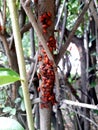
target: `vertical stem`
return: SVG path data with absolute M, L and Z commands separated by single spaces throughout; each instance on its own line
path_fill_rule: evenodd
M 31 51 L 32 55 L 31 53 L 32 59 L 34 57 L 35 53 L 35 47 L 34 34 L 34 29 L 32 27 L 30 30 L 30 39 L 31 47 Z
M 18 62 L 19 67 L 20 77 L 22 80 L 21 82 L 22 86 L 23 93 L 24 97 L 25 106 L 26 108 L 27 118 L 29 130 L 34 130 L 33 120 L 32 113 L 31 105 L 29 95 L 28 85 L 26 75 L 26 71 L 24 57 L 23 51 L 21 38 L 19 26 L 18 18 L 15 0 L 8 0 L 9 7 L 10 13 L 12 24 L 13 32 L 15 43 L 16 50 Z

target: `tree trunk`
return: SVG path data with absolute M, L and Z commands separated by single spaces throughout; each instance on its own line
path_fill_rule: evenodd
M 87 69 L 86 58 L 86 54 L 85 49 L 83 43 L 80 48 L 81 48 L 79 52 L 80 52 L 81 62 L 81 90 L 82 90 L 81 94 L 81 98 L 82 102 L 87 103 L 88 101 L 88 92 L 87 89 L 88 91 L 87 87 L 88 87 L 87 77 L 86 73 L 87 75 L 86 71 Z M 80 122 L 81 120 L 81 126 L 83 130 L 90 130 L 90 124 L 86 119 L 82 118 L 81 118 Z M 84 108 L 83 107 L 82 111 L 86 118 L 87 116 L 89 118 L 90 115 L 88 114 L 90 114 L 88 109 Z
M 54 0 L 39 0 L 38 3 L 38 22 L 39 26 L 42 31 L 44 37 L 47 42 L 50 36 L 55 36 L 53 35 L 54 33 L 54 16 L 55 4 Z M 52 104 L 50 103 L 48 103 L 48 107 L 47 108 L 43 107 L 42 109 L 40 106 L 40 130 L 50 130 L 51 128 L 51 118 Z M 43 14 L 45 15 L 49 14 L 50 16 L 50 20 L 48 20 L 45 24 L 44 22 L 46 21 L 41 21 L 41 19 L 39 19 Z M 46 26 L 44 25 L 47 24 L 49 25 L 45 28 L 42 26 Z M 41 53 L 41 49 L 39 45 L 40 50 L 39 48 L 39 53 Z M 42 98 L 42 93 L 40 93 L 40 98 Z M 40 83 L 40 87 L 42 83 L 42 82 L 41 80 Z M 41 41 L 39 41 L 39 43 L 40 45 Z M 42 64 L 41 62 L 40 64 Z M 41 103 L 40 105 L 42 105 Z

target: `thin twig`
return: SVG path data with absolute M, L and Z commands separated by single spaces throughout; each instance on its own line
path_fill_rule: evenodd
M 6 0 L 3 1 L 3 34 L 5 30 L 4 29 L 5 29 L 6 19 Z
M 21 35 L 23 35 L 23 33 L 28 32 L 26 31 L 30 31 L 29 30 L 32 26 L 30 22 L 28 23 L 26 23 L 20 30 Z M 14 38 L 13 33 L 9 39 L 10 41 L 9 49 L 11 49 L 14 42 L 13 43 L 14 39 Z
M 81 14 L 79 16 L 71 32 L 68 37 L 67 42 L 66 40 L 66 44 L 62 45 L 62 47 L 61 47 L 58 55 L 57 56 L 56 63 L 59 63 L 60 59 L 62 58 L 64 54 L 72 39 L 77 29 L 82 21 L 84 16 L 86 12 L 89 7 L 90 2 L 92 1 L 90 0 L 89 3 L 86 3 Z
M 12 69 L 12 64 L 11 55 L 9 49 L 8 42 L 5 36 L 1 34 L 0 35 L 0 39 L 2 42 L 4 46 L 5 51 L 8 59 L 9 65 Z
M 63 3 L 60 14 L 59 15 L 55 28 L 56 31 L 58 29 L 58 25 L 59 25 L 62 14 L 64 9 L 66 0 L 64 0 Z
M 65 79 L 63 71 L 59 68 L 61 67 L 58 67 L 62 76 L 64 87 L 66 83 L 66 85 L 67 85 L 71 92 L 74 97 L 80 102 L 82 102 L 78 95 L 77 96 L 77 92 L 71 84 L 69 83 L 67 78 Z M 62 96 L 62 95 L 61 94 L 61 96 Z
M 66 3 L 64 5 L 64 17 L 62 22 L 63 22 L 61 30 L 61 35 L 59 44 L 60 46 L 61 47 L 64 36 L 65 29 L 66 25 L 67 16 L 67 12 Z M 66 1 L 65 0 L 65 2 L 66 2 Z
M 65 107 L 79 115 L 80 116 L 84 118 L 93 124 L 97 127 L 98 127 L 98 126 L 95 122 L 84 115 L 80 113 L 75 110 L 74 111 L 71 107 L 67 106 Z
M 58 12 L 60 4 L 61 4 L 61 0 L 56 0 L 56 4 L 55 2 L 56 6 L 56 14 Z
M 34 75 L 36 71 L 38 58 L 38 53 L 37 51 L 35 58 L 36 59 L 34 64 L 33 73 L 32 73 L 29 85 L 29 89 L 31 87 L 34 76 Z
M 93 105 L 84 103 L 81 103 L 69 100 L 63 100 L 62 103 L 65 104 L 76 106 L 90 109 L 97 110 L 98 110 L 98 106 L 97 105 Z

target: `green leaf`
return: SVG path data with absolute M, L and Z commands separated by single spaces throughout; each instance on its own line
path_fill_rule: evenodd
M 98 56 L 98 53 L 95 52 L 90 55 L 92 56 Z
M 20 80 L 20 78 L 18 74 L 14 71 L 10 69 L 6 68 L 0 68 L 0 87 L 10 84 L 19 80 Z
M 10 113 L 10 115 L 15 115 L 16 113 L 16 108 L 13 108 Z
M 21 102 L 22 99 L 20 98 L 16 98 L 15 102 L 16 104 L 20 102 Z
M 23 94 L 22 87 L 20 86 L 18 91 L 20 96 L 23 98 Z
M 9 107 L 4 107 L 3 112 L 6 113 L 10 113 L 10 115 L 15 115 L 16 113 L 16 108 L 12 108 L 8 106 Z
M 96 68 L 96 66 L 91 66 L 93 67 L 89 67 L 87 71 L 88 72 L 90 72 Z
M 10 115 L 15 115 L 16 113 L 16 108 L 12 108 L 8 106 L 9 107 L 4 107 L 3 112 L 6 113 L 10 113 Z
M 98 115 L 98 110 L 93 110 L 94 113 Z
M 22 111 L 25 111 L 25 107 L 24 100 L 22 100 L 20 107 Z
M 90 86 L 91 88 L 96 87 L 96 81 L 95 83 L 94 81 L 90 83 Z
M 19 122 L 13 119 L 5 117 L 0 117 L 0 130 L 24 130 L 24 129 L 20 124 Z
M 13 109 L 12 108 L 8 106 L 9 107 L 5 107 L 3 110 L 4 113 L 9 112 Z
M 91 38 L 90 41 L 91 42 L 93 42 L 96 38 L 96 36 L 95 36 Z
M 72 117 L 76 115 L 75 112 L 69 112 L 71 113 L 67 114 L 68 116 Z

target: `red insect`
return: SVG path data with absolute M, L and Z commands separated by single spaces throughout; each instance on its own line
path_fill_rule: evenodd
M 42 56 L 40 54 L 38 57 L 38 61 L 42 61 Z
M 41 26 L 45 29 L 48 27 L 46 26 L 48 25 L 44 24 Z
M 48 26 L 52 25 L 52 21 L 50 20 L 48 20 L 47 23 Z
M 49 60 L 47 56 L 45 56 L 43 62 L 46 64 L 50 63 L 49 62 Z
M 53 17 L 52 16 L 51 12 L 47 12 L 47 14 L 49 17 Z
M 40 92 L 40 87 L 39 88 L 38 86 L 37 91 Z
M 47 13 L 45 13 L 42 15 L 44 19 L 47 19 L 48 18 Z
M 45 21 L 44 20 L 43 16 L 39 16 L 40 23 L 41 22 Z
M 45 29 L 43 29 L 43 33 L 46 34 L 47 32 L 47 30 Z
M 41 51 L 45 56 L 46 52 L 42 47 Z

